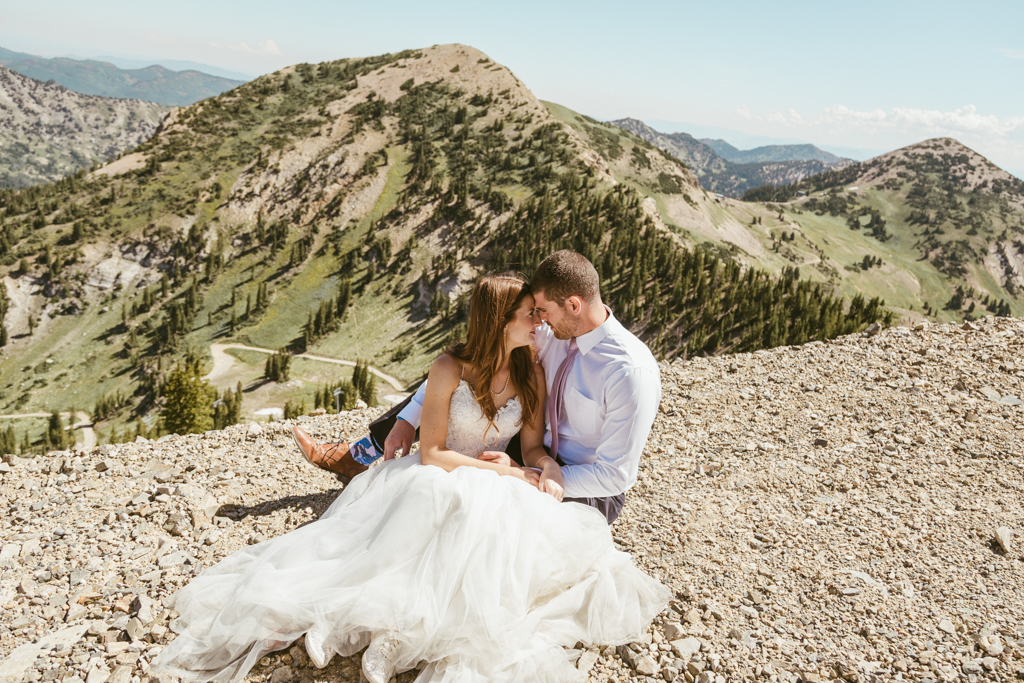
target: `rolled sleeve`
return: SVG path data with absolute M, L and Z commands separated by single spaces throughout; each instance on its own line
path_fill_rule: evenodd
M 594 461 L 590 463 L 565 465 L 562 470 L 566 497 L 579 498 L 613 496 L 624 492 L 634 484 L 637 478 L 639 461 L 653 424 L 660 401 L 661 389 L 659 372 L 641 367 L 634 367 L 610 377 L 604 392 L 605 414 L 600 432 L 600 442 L 596 449 Z
M 422 417 L 423 405 L 427 383 L 425 380 L 420 386 L 407 406 L 398 414 L 397 418 L 407 421 L 414 427 L 419 429 Z

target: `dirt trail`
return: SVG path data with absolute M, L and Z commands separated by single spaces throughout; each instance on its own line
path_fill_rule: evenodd
M 78 411 L 74 414 L 79 421 L 70 428 L 81 430 L 82 436 L 81 443 L 85 449 L 91 449 L 97 445 L 97 440 L 91 419 L 84 411 Z M 0 415 L 0 419 L 13 419 L 39 417 L 49 417 L 51 413 L 28 413 L 24 414 L 18 414 Z M 68 418 L 71 414 L 67 412 L 60 413 L 62 418 Z
M 211 372 L 204 378 L 210 381 L 214 381 L 228 372 L 237 360 L 225 351 L 234 348 L 269 354 L 274 354 L 274 350 L 238 344 L 211 344 L 210 349 L 214 362 Z M 303 353 L 295 356 L 312 360 L 353 367 L 357 364 L 353 361 L 343 360 Z M 397 391 L 404 392 L 405 386 L 396 378 L 386 374 L 375 368 L 369 367 L 370 372 L 386 382 Z

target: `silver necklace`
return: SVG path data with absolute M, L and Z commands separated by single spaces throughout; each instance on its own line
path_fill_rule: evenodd
M 491 391 L 492 395 L 496 396 L 500 396 L 507 390 L 511 374 L 511 370 L 509 370 L 503 389 L 499 392 L 495 392 Z

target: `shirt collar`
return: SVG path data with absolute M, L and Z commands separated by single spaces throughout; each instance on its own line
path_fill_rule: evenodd
M 577 344 L 579 352 L 585 355 L 609 335 L 613 327 L 620 326 L 609 307 L 605 304 L 604 308 L 608 314 L 608 318 L 599 326 L 593 330 L 585 334 L 576 337 Z

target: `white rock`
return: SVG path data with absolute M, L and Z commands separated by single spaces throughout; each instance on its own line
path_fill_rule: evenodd
M 581 654 L 576 664 L 578 670 L 585 674 L 589 673 L 598 660 L 599 656 L 598 652 L 593 650 L 584 650 Z
M 131 605 L 132 612 L 145 626 L 156 620 L 159 608 L 159 602 L 151 598 L 144 594 L 138 594 Z
M 680 623 L 670 623 L 665 626 L 664 631 L 665 638 L 670 642 L 681 638 L 685 636 L 686 632 Z
M 677 656 L 685 662 L 689 660 L 692 656 L 700 651 L 701 647 L 701 642 L 696 638 L 691 636 L 686 638 L 672 641 L 670 645 L 673 651 Z
M 1013 531 L 1009 528 L 1004 526 L 996 529 L 995 534 L 995 538 L 1005 553 L 1010 553 L 1013 536 Z
M 978 643 L 986 653 L 993 657 L 997 657 L 1003 653 L 1004 649 L 1001 639 L 998 635 L 981 636 Z

